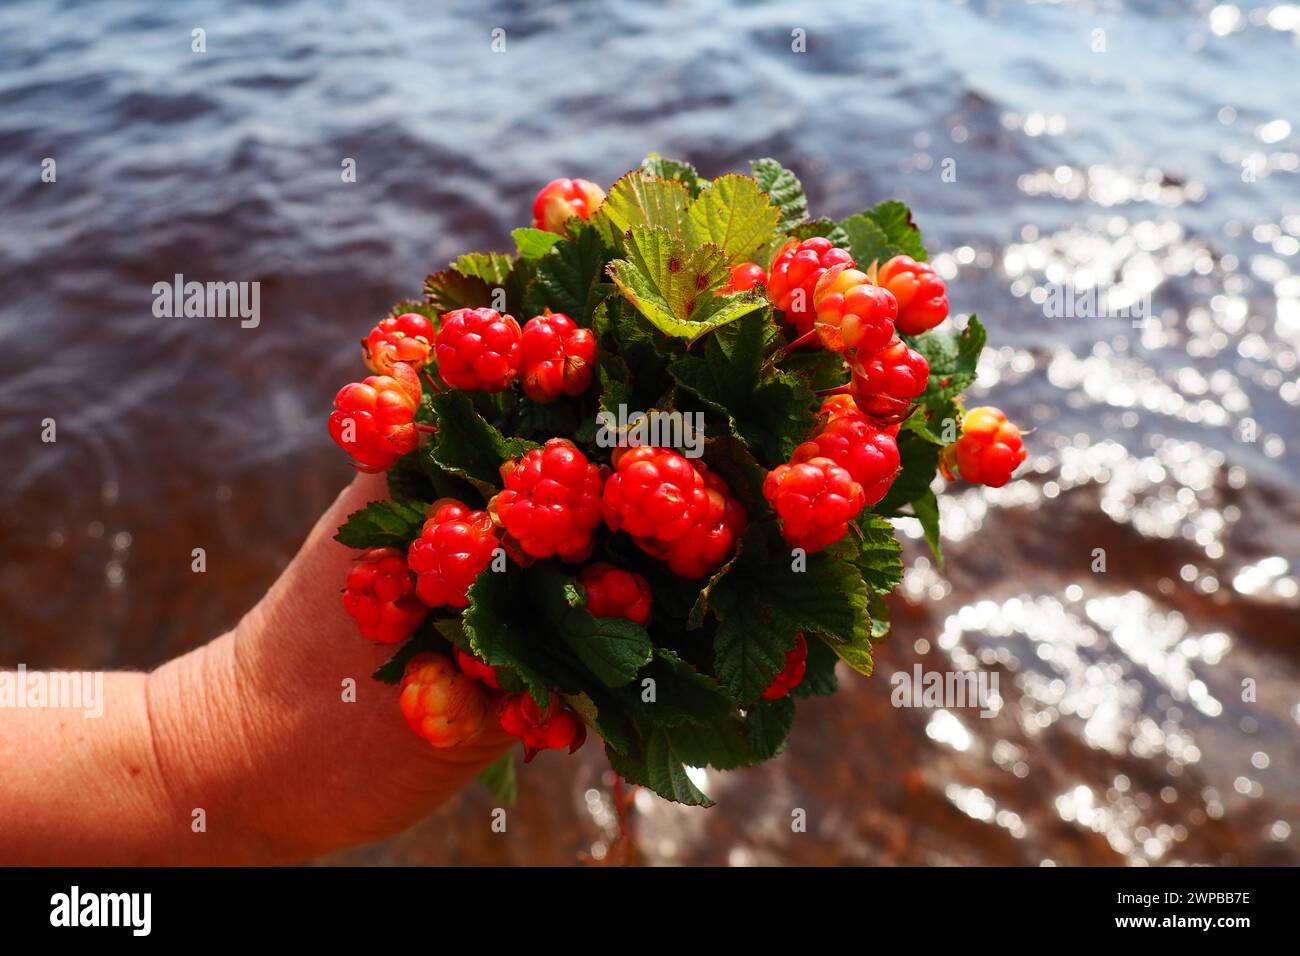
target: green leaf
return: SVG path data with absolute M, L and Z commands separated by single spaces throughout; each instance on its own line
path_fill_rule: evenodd
M 481 279 L 490 286 L 504 286 L 511 274 L 513 263 L 512 256 L 502 253 L 490 252 L 488 253 L 469 253 L 461 255 L 453 264 L 454 269 L 464 275 Z
M 905 254 L 919 261 L 925 260 L 927 256 L 919 231 L 913 222 L 910 209 L 900 201 L 891 200 L 846 219 L 840 225 L 849 239 L 849 247 L 860 270 L 867 270 L 873 262 L 881 264 L 896 255 Z
M 701 178 L 693 165 L 689 163 L 665 158 L 653 153 L 644 159 L 640 168 L 643 173 L 662 179 L 677 181 L 686 187 L 692 197 L 697 196 L 702 188 L 708 187 L 708 181 Z
M 527 298 L 529 312 L 540 314 L 546 308 L 566 314 L 580 326 L 590 326 L 594 309 L 608 287 L 602 280 L 606 263 L 604 249 L 596 229 L 586 227 L 579 231 L 576 239 L 556 244 L 550 252 L 535 261 L 535 283 Z
M 691 806 L 712 806 L 713 802 L 690 781 L 681 758 L 675 754 L 671 743 L 664 731 L 655 729 L 645 742 L 645 754 L 641 757 L 620 754 L 607 745 L 606 753 L 613 769 L 631 783 L 644 786 L 666 799 Z
M 432 502 L 440 496 L 431 479 L 424 471 L 421 464 L 421 450 L 417 449 L 399 459 L 386 473 L 386 482 L 391 498 Z
M 872 621 L 872 641 L 878 643 L 888 636 L 891 626 L 891 618 L 889 606 L 884 598 L 883 594 L 873 591 L 869 603 L 869 609 Z
M 816 696 L 829 696 L 835 693 L 839 686 L 834 669 L 839 659 L 827 641 L 815 637 L 807 640 L 808 654 L 805 677 L 802 682 L 793 689 L 791 696 L 798 698 L 804 698 Z
M 616 688 L 633 680 L 641 668 L 651 660 L 652 645 L 644 627 L 622 618 L 594 617 L 583 608 L 573 608 L 564 619 L 561 633 L 565 642 L 594 675 L 607 686 Z
M 610 263 L 610 274 L 619 290 L 656 328 L 668 335 L 693 341 L 710 331 L 766 306 L 765 299 L 754 291 L 718 296 L 714 293 L 728 275 L 726 256 L 720 248 L 707 243 L 688 252 L 683 242 L 662 228 L 638 226 L 632 229 L 627 244 L 627 258 Z
M 770 606 L 755 607 L 742 605 L 731 608 L 717 631 L 714 644 L 715 666 L 720 680 L 742 703 L 755 700 L 772 681 L 783 666 L 785 655 L 796 644 L 797 628 L 792 622 L 771 613 Z
M 468 276 L 454 269 L 449 269 L 429 275 L 425 280 L 424 291 L 427 304 L 436 310 L 439 315 L 462 308 L 492 307 L 492 290 L 488 283 L 478 276 Z
M 808 218 L 808 205 L 801 182 L 793 173 L 771 157 L 751 161 L 750 167 L 759 188 L 766 193 L 779 211 L 778 230 L 787 233 Z
M 845 249 L 850 249 L 851 245 L 848 234 L 842 226 L 829 218 L 822 217 L 811 221 L 799 224 L 789 231 L 791 238 L 802 240 L 815 237 L 824 237 L 830 240 L 833 245 Z
M 558 234 L 535 228 L 519 228 L 512 231 L 511 235 L 515 242 L 519 257 L 526 260 L 533 260 L 541 258 L 557 243 L 561 241 L 564 237 Z
M 901 464 L 900 470 L 886 495 L 872 510 L 878 514 L 888 516 L 901 514 L 899 509 L 928 492 L 937 472 L 940 448 L 913 432 L 901 431 L 898 442 Z
M 539 705 L 545 706 L 549 703 L 550 682 L 535 663 L 531 653 L 525 624 L 517 619 L 512 598 L 510 580 L 515 575 L 508 573 L 496 573 L 489 570 L 480 573 L 468 592 L 470 604 L 463 614 L 463 625 L 475 655 L 495 666 L 505 666 L 515 670 Z
M 861 516 L 857 523 L 863 535 L 854 561 L 867 584 L 877 591 L 887 592 L 901 582 L 904 570 L 901 555 L 901 547 L 892 524 L 889 520 L 878 515 L 868 513 Z
M 870 636 L 870 632 L 862 638 L 849 643 L 829 643 L 830 648 L 838 657 L 855 670 L 866 676 L 871 676 L 874 666 Z
M 943 569 L 943 558 L 940 541 L 940 518 L 937 497 L 931 489 L 911 502 L 913 514 L 920 522 L 925 538 L 935 557 L 939 569 Z
M 987 332 L 976 316 L 972 315 L 964 329 L 957 335 L 935 332 L 928 332 L 912 340 L 912 346 L 925 357 L 931 368 L 927 388 L 920 400 L 927 407 L 936 408 L 953 399 L 975 382 L 979 358 L 987 341 Z
M 516 757 L 513 748 L 493 763 L 478 775 L 478 781 L 499 801 L 506 806 L 513 806 L 517 799 Z
M 446 640 L 442 637 L 438 622 L 430 618 L 425 620 L 414 634 L 402 644 L 396 652 L 371 675 L 373 679 L 384 683 L 393 684 L 399 683 L 405 672 L 406 666 L 413 657 L 425 651 L 436 651 L 445 653 L 448 649 Z
M 405 548 L 419 533 L 424 523 L 426 503 L 386 499 L 370 503 L 364 508 L 351 514 L 337 532 L 334 539 L 348 547 L 360 549 L 391 547 Z
M 615 698 L 608 696 L 608 691 L 593 689 L 592 693 L 564 694 L 565 701 L 581 718 L 587 725 L 595 729 L 608 746 L 625 755 L 634 749 L 637 731 L 631 720 L 619 707 Z
M 776 234 L 779 213 L 754 179 L 730 173 L 715 180 L 711 188 L 699 195 L 691 204 L 688 212 L 695 245 L 709 243 L 722 249 L 731 263 L 747 261 Z
M 716 680 L 702 673 L 671 650 L 655 647 L 653 660 L 643 669 L 637 682 L 616 691 L 624 710 L 640 719 L 642 723 L 663 727 L 675 727 L 685 724 L 710 725 L 732 713 L 736 705 Z M 646 700 L 650 686 L 654 689 L 653 700 Z M 645 684 L 648 679 L 654 684 Z
M 785 749 L 794 722 L 795 712 L 794 700 L 788 696 L 773 701 L 761 700 L 750 709 L 747 715 L 748 737 L 749 743 L 756 756 L 765 760 L 777 755 Z
M 508 459 L 521 455 L 537 445 L 518 438 L 507 439 L 476 412 L 469 396 L 461 390 L 449 390 L 433 396 L 432 402 L 438 422 L 438 431 L 431 446 L 434 459 L 443 468 L 473 481 L 490 491 L 500 484 L 499 466 Z
M 620 178 L 613 186 L 593 217 L 599 229 L 604 222 L 608 224 L 606 235 L 622 234 L 635 227 L 655 227 L 665 229 L 674 237 L 685 236 L 688 226 L 688 211 L 691 201 L 691 193 L 682 183 L 672 179 L 654 178 L 643 175 L 640 171 L 633 171 Z

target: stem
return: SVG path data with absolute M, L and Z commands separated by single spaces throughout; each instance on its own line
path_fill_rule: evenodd
M 419 373 L 424 382 L 430 386 L 435 393 L 441 393 L 443 389 L 432 377 L 426 370 L 421 369 Z
M 818 334 L 815 328 L 808 332 L 800 335 L 795 339 L 778 348 L 764 363 L 762 371 L 764 372 L 784 359 L 792 352 L 799 347 L 817 339 Z
M 815 395 L 819 397 L 823 397 L 844 394 L 849 394 L 851 390 L 851 385 L 846 383 L 845 385 L 823 390 L 816 391 Z
M 438 432 L 437 426 L 435 426 L 419 423 L 415 423 L 414 426 L 417 431 L 433 434 Z

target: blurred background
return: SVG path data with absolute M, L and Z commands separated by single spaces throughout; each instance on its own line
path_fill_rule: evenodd
M 351 471 L 324 430 L 334 391 L 362 373 L 356 341 L 397 299 L 418 294 L 423 276 L 463 250 L 507 249 L 539 186 L 559 175 L 610 183 L 651 151 L 692 161 L 710 177 L 771 154 L 801 175 L 815 214 L 842 217 L 890 196 L 910 202 L 958 314 L 979 313 L 992 340 L 970 403 L 993 402 L 1032 431 L 1023 477 L 997 492 L 957 485 L 941 495 L 948 564 L 941 572 L 909 527 L 907 579 L 893 597 L 894 630 L 871 680 L 842 675 L 839 695 L 802 705 L 789 751 L 768 765 L 704 780 L 718 807 L 691 811 L 639 794 L 633 826 L 647 863 L 1118 864 L 1300 863 L 1300 501 L 1295 473 L 1300 464 L 1300 194 L 1295 71 L 1300 50 L 1300 6 L 1187 2 L 614 2 L 439 4 L 342 0 L 226 4 L 25 0 L 0 6 L 0 446 L 0 664 L 74 668 L 150 667 L 225 630 L 262 594 Z M 573 759 L 548 753 L 527 769 L 507 837 L 487 830 L 492 798 L 476 788 L 404 836 L 323 862 L 567 864 L 606 856 L 616 831 L 604 758 L 593 745 Z M 1003 701 L 998 713 L 892 708 L 889 675 L 916 665 L 997 672 Z M 201 281 L 260 281 L 262 320 L 154 318 L 152 285 L 177 273 Z M 1055 285 L 1151 302 L 1150 319 L 1048 316 L 1043 301 Z M 194 546 L 207 548 L 207 576 L 189 571 Z M 792 807 L 807 810 L 808 832 L 790 833 Z M 40 442 L 44 418 L 56 419 L 58 443 Z M 57 160 L 57 183 L 41 182 L 43 158 Z M 191 52 L 193 29 L 205 29 L 207 53 Z M 357 182 L 340 181 L 345 158 L 356 160 Z M 489 49 L 495 28 L 505 30 L 506 52 Z

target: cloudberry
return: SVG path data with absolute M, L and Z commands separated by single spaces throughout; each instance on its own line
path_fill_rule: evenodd
M 540 707 L 529 693 L 508 694 L 497 703 L 497 714 L 500 725 L 506 732 L 522 741 L 525 747 L 525 763 L 530 762 L 540 750 L 568 748 L 570 754 L 576 752 L 586 740 L 586 726 L 552 691 L 549 705 L 544 708 Z
M 797 636 L 796 645 L 786 655 L 783 667 L 770 684 L 763 692 L 762 697 L 766 700 L 776 700 L 786 696 L 802 682 L 806 672 L 807 646 L 804 635 L 801 630 Z
M 967 481 L 992 487 L 1001 487 L 1009 481 L 1013 473 L 1027 457 L 1019 428 L 1008 420 L 1003 412 L 997 408 L 985 406 L 968 410 L 962 418 L 962 434 L 952 447 L 954 452 L 946 454 L 945 461 L 955 456 L 958 473 Z
M 918 335 L 938 325 L 947 317 L 950 308 L 944 283 L 930 264 L 916 261 L 905 254 L 891 258 L 878 269 L 875 282 L 893 294 L 898 304 L 897 326 L 900 332 L 910 335 Z
M 855 261 L 848 252 L 833 246 L 825 237 L 814 237 L 801 241 L 790 240 L 774 258 L 768 281 L 768 296 L 774 307 L 783 312 L 786 322 L 794 326 L 797 334 L 802 335 L 813 330 L 815 317 L 814 293 L 819 282 L 829 269 L 839 266 L 852 269 Z
M 652 539 L 638 538 L 635 542 L 646 552 L 666 562 L 670 571 L 683 578 L 696 579 L 709 575 L 723 565 L 733 553 L 736 542 L 743 533 L 749 518 L 744 508 L 731 494 L 724 481 L 713 472 L 704 471 L 703 475 L 710 506 L 705 515 L 683 536 L 667 543 Z
M 405 313 L 397 316 L 386 318 L 379 322 L 362 342 L 363 359 L 368 368 L 380 375 L 392 374 L 394 362 L 404 362 L 417 369 L 427 365 L 431 359 L 435 334 L 434 323 L 427 317 L 418 313 Z
M 651 446 L 636 446 L 617 450 L 613 457 L 615 470 L 605 484 L 602 504 L 605 521 L 612 531 L 624 530 L 635 538 L 667 543 L 679 539 L 708 517 L 710 502 L 703 476 L 688 460 L 675 451 Z
M 593 464 L 568 439 L 550 439 L 542 448 L 531 450 L 516 460 L 506 462 L 501 469 L 505 489 L 493 498 L 488 508 L 526 555 L 538 558 L 556 556 L 570 562 L 584 560 L 591 552 L 594 529 L 600 524 L 603 479 L 597 466 Z
M 532 400 L 544 403 L 553 401 L 561 394 L 576 396 L 583 394 L 591 383 L 595 359 L 596 342 L 591 330 L 579 327 L 564 313 L 548 313 L 531 319 L 523 325 L 519 358 L 519 373 L 525 393 Z
M 414 415 L 420 401 L 421 387 L 415 371 L 407 364 L 399 362 L 393 365 L 391 376 L 370 376 L 361 382 L 345 385 L 336 395 L 334 412 L 330 415 L 328 426 L 330 435 L 354 460 L 354 467 L 361 471 L 374 472 L 386 470 L 418 444 L 418 433 L 414 425 Z
M 473 680 L 478 681 L 493 689 L 499 689 L 500 685 L 496 673 L 495 667 L 457 648 L 456 653 L 456 661 L 463 674 Z
M 851 394 L 857 406 L 864 414 L 880 423 L 891 424 L 906 418 L 913 400 L 924 392 L 928 384 L 929 366 L 924 357 L 895 336 L 888 346 L 852 365 Z
M 560 178 L 550 181 L 538 194 L 533 205 L 533 227 L 556 233 L 563 234 L 566 221 L 575 216 L 586 221 L 605 198 L 605 193 L 598 185 L 583 179 Z
M 640 625 L 645 624 L 649 616 L 652 600 L 650 587 L 643 576 L 605 563 L 594 563 L 583 568 L 577 579 L 586 592 L 586 607 L 590 614 L 596 617 L 621 617 Z
M 437 748 L 454 747 L 478 735 L 484 725 L 488 714 L 488 699 L 481 687 L 462 674 L 450 660 L 441 654 L 427 652 L 416 655 L 408 662 L 401 682 L 400 709 L 410 728 Z
M 828 458 L 848 471 L 853 480 L 861 486 L 866 506 L 873 505 L 882 499 L 888 491 L 900 467 L 900 457 L 896 439 L 885 430 L 860 416 L 842 415 L 827 423 L 808 441 L 799 446 L 792 457 L 794 463 L 821 457 Z
M 894 321 L 898 312 L 897 301 L 889 291 L 873 284 L 864 272 L 850 268 L 828 276 L 814 292 L 815 324 L 819 337 L 826 348 L 845 354 L 870 354 L 887 345 L 894 335 Z
M 437 333 L 435 352 L 440 374 L 447 385 L 465 390 L 491 392 L 503 391 L 515 380 L 520 360 L 521 330 L 515 319 L 489 308 L 457 309 L 445 315 Z
M 720 289 L 721 294 L 741 292 L 750 290 L 757 284 L 761 283 L 766 284 L 768 280 L 767 273 L 759 264 L 752 262 L 744 262 L 731 267 L 729 279 Z
M 469 603 L 467 591 L 477 577 L 490 563 L 498 542 L 491 517 L 486 511 L 472 510 L 458 501 L 447 499 L 432 505 L 419 537 L 410 546 L 407 557 L 409 568 L 417 574 L 417 594 L 424 603 L 432 607 L 445 606 L 464 609 Z
M 343 598 L 344 609 L 355 621 L 364 638 L 386 644 L 400 643 L 415 631 L 428 613 L 428 607 L 415 597 L 415 583 L 402 552 L 394 547 L 368 550 L 358 557 L 347 577 Z
M 815 457 L 805 461 L 779 465 L 769 473 L 764 482 L 764 494 L 781 519 L 783 533 L 788 543 L 810 553 L 818 551 L 839 540 L 848 530 L 848 522 L 856 519 L 865 506 L 863 490 L 847 471 L 830 459 Z

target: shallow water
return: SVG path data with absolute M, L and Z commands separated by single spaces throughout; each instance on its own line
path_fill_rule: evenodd
M 642 858 L 651 863 L 1300 863 L 1299 504 L 1297 500 L 1300 202 L 1293 75 L 1300 43 L 1300 7 L 1156 3 L 823 4 L 791 14 L 789 4 L 488 4 L 435 15 L 417 3 L 290 2 L 264 7 L 170 3 L 21 2 L 0 7 L 0 432 L 9 472 L 0 492 L 0 661 L 62 667 L 148 667 L 225 629 L 264 591 L 349 471 L 323 429 L 333 391 L 358 372 L 355 341 L 373 319 L 461 250 L 505 248 L 541 182 L 563 174 L 610 182 L 651 150 L 692 160 L 709 176 L 773 154 L 801 173 L 816 212 L 840 217 L 889 195 L 911 202 L 960 313 L 979 312 L 993 339 L 972 398 L 994 402 L 1034 429 L 1025 477 L 996 492 L 955 488 L 942 499 L 948 563 L 940 572 L 915 539 L 876 678 L 843 677 L 840 695 L 803 706 L 789 752 L 767 766 L 704 780 L 719 807 L 687 811 L 638 794 L 634 819 Z M 488 796 L 474 791 L 401 838 L 334 857 L 338 861 L 565 863 L 607 853 L 615 829 L 603 760 L 593 746 L 571 761 L 548 753 L 526 771 L 508 839 L 487 830 Z M 999 675 L 997 715 L 891 707 L 889 676 L 916 665 Z M 262 321 L 154 318 L 152 285 L 173 277 L 262 282 Z M 1108 287 L 1113 302 L 1150 296 L 1150 319 L 1047 317 L 1052 284 Z M 196 586 L 188 555 L 205 546 L 210 573 Z M 790 833 L 792 809 L 807 810 L 807 833 Z M 206 29 L 208 53 L 190 52 L 193 28 Z M 57 183 L 40 182 L 43 158 L 57 161 Z M 358 182 L 340 182 L 343 159 L 356 159 Z M 506 29 L 506 53 L 488 51 L 495 27 Z M 57 443 L 39 441 L 44 418 L 57 421 Z M 791 30 L 806 31 L 807 53 L 791 52 Z

